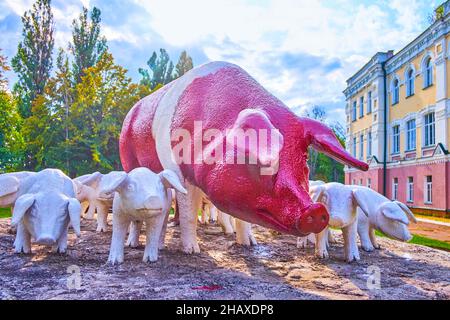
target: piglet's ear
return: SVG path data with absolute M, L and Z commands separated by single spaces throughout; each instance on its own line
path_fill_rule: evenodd
M 93 187 L 94 186 L 99 183 L 103 176 L 103 174 L 99 172 L 95 172 L 95 173 L 85 175 L 75 178 L 75 182 L 76 181 L 82 184 Z
M 403 203 L 399 201 L 392 201 L 396 204 L 404 211 L 410 221 L 414 223 L 417 223 L 417 220 L 411 210 Z
M 271 167 L 274 175 L 278 169 L 279 156 L 283 145 L 284 139 L 282 134 L 274 126 L 265 112 L 255 109 L 244 109 L 239 114 L 232 129 L 227 134 L 226 141 L 228 146 L 230 144 L 236 146 L 238 153 L 239 151 L 237 162 L 239 165 L 240 158 L 248 157 L 248 162 L 244 163 L 255 164 L 259 164 L 264 167 Z M 262 174 L 271 175 L 268 169 L 267 174 L 261 172 Z
M 325 189 L 323 186 L 319 185 L 316 186 L 312 187 L 311 187 L 309 191 L 309 194 L 313 202 L 320 202 L 321 199 L 325 191 Z
M 80 226 L 81 212 L 81 206 L 80 202 L 76 199 L 74 198 L 70 198 L 72 199 L 69 199 L 68 207 L 68 211 L 72 227 L 73 227 L 75 234 L 79 237 L 81 234 Z
M 13 226 L 17 226 L 17 225 L 23 218 L 26 212 L 31 208 L 35 201 L 35 198 L 33 194 L 27 194 L 20 196 L 16 201 L 14 207 L 12 219 L 11 224 Z
M 381 212 L 386 218 L 394 220 L 402 223 L 408 225 L 409 221 L 407 217 L 401 209 L 395 204 L 391 202 L 385 202 L 385 203 L 381 205 L 380 210 Z
M 15 193 L 19 190 L 20 182 L 18 179 L 12 176 L 4 175 L 0 175 L 0 197 L 2 197 Z
M 369 215 L 370 209 L 369 204 L 370 199 L 370 195 L 368 191 L 363 189 L 362 189 L 357 188 L 352 190 L 352 192 L 353 198 L 356 204 L 368 218 Z
M 173 188 L 180 192 L 187 195 L 187 191 L 182 184 L 177 174 L 171 170 L 167 169 L 159 173 L 159 175 L 162 181 L 165 188 Z
M 101 179 L 99 187 L 99 193 L 100 197 L 108 196 L 118 190 L 120 187 L 126 180 L 128 176 L 126 172 L 120 171 L 113 171 L 103 176 Z

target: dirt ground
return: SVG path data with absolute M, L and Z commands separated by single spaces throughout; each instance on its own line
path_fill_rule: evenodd
M 436 223 L 430 223 L 421 221 L 416 224 L 410 224 L 409 228 L 411 233 L 430 238 L 450 243 L 450 226 L 441 225 Z
M 296 248 L 296 240 L 293 236 L 279 235 L 259 227 L 254 229 L 259 244 L 251 249 L 234 245 L 234 236 L 217 235 L 218 227 L 199 226 L 199 237 L 202 254 L 186 255 L 180 252 L 179 227 L 169 228 L 166 242 L 167 248 L 161 251 L 159 261 L 152 264 L 145 264 L 141 261 L 144 248 L 125 248 L 125 263 L 119 266 L 110 266 L 106 264 L 110 242 L 111 232 L 101 234 L 95 233 L 95 222 L 82 222 L 82 237 L 78 239 L 71 233 L 69 237 L 70 247 L 67 255 L 52 254 L 49 248 L 33 245 L 33 255 L 18 255 L 11 252 L 14 236 L 8 233 L 9 219 L 1 219 L 0 224 L 0 299 L 222 299 L 402 299 L 450 299 L 450 253 L 421 246 L 406 244 L 387 239 L 379 239 L 383 249 L 370 253 L 361 252 L 361 261 L 348 264 L 343 261 L 342 238 L 337 236 L 339 243 L 331 247 L 329 261 L 315 259 L 312 248 L 304 250 Z M 80 269 L 81 287 L 77 290 L 68 285 L 73 284 L 74 275 L 67 271 Z M 380 286 L 367 286 L 371 281 L 377 270 L 380 271 Z

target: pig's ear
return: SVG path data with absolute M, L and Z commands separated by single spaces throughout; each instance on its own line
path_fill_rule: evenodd
M 399 201 L 392 201 L 395 203 L 404 211 L 410 221 L 414 223 L 417 223 L 417 220 L 414 215 L 412 211 L 403 203 Z
M 385 202 L 380 206 L 380 210 L 381 212 L 386 218 L 394 220 L 402 223 L 408 225 L 409 221 L 407 217 L 402 210 L 398 210 L 401 209 L 395 204 L 391 202 Z
M 74 185 L 75 193 L 77 196 L 82 193 L 83 184 L 77 180 L 73 180 Z
M 101 179 L 99 189 L 99 194 L 104 196 L 113 193 L 119 189 L 121 185 L 125 182 L 128 176 L 126 172 L 120 171 L 114 171 L 104 175 Z
M 342 146 L 331 129 L 320 122 L 310 119 L 302 118 L 301 123 L 305 129 L 305 132 L 310 139 L 311 146 L 318 151 L 323 153 L 336 160 L 337 161 L 347 165 L 365 171 L 369 170 L 367 164 L 352 157 Z
M 310 196 L 313 202 L 320 202 L 321 199 L 325 191 L 325 187 L 320 185 L 309 188 L 309 192 Z
M 252 109 L 244 109 L 239 114 L 232 129 L 227 134 L 227 142 L 236 145 L 238 151 L 243 153 L 244 155 L 248 155 L 250 159 L 255 159 L 263 166 L 273 166 L 278 164 L 279 159 L 279 155 L 283 146 L 284 139 L 282 134 L 274 126 L 268 117 L 266 113 L 260 110 Z M 235 144 L 235 138 L 240 137 L 241 133 L 249 129 L 253 129 L 256 136 L 256 145 L 250 145 L 247 143 L 239 143 Z
M 369 216 L 370 209 L 368 205 L 368 204 L 370 200 L 370 196 L 365 189 L 353 189 L 352 192 L 353 198 L 355 203 L 362 211 L 368 218 Z
M 33 194 L 27 194 L 20 196 L 16 201 L 14 207 L 11 224 L 13 226 L 17 226 L 17 225 L 23 218 L 26 212 L 31 208 L 35 201 L 35 198 Z
M 20 182 L 18 179 L 12 176 L 4 175 L 0 175 L 0 197 L 2 197 L 15 193 L 19 190 Z
M 68 211 L 70 219 L 70 221 L 75 233 L 78 237 L 81 235 L 80 225 L 81 213 L 81 207 L 80 203 L 77 199 L 73 198 L 72 198 L 70 199 L 69 200 L 68 207 Z
M 76 178 L 75 181 L 88 186 L 92 186 L 100 181 L 100 179 L 102 179 L 103 174 L 102 174 L 99 172 L 95 172 L 95 173 L 84 175 Z
M 177 174 L 171 170 L 165 170 L 159 173 L 159 175 L 163 184 L 166 188 L 173 188 L 180 192 L 187 195 L 187 191 L 182 184 Z

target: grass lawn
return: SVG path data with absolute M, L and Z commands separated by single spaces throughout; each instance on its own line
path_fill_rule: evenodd
M 432 239 L 425 237 L 417 235 L 413 235 L 413 237 L 411 241 L 409 241 L 409 243 L 427 246 L 430 247 L 443 250 L 450 251 L 450 243 Z M 382 237 L 387 237 L 382 233 L 376 230 L 376 235 Z
M 0 219 L 3 218 L 9 218 L 11 215 L 10 208 L 0 208 Z

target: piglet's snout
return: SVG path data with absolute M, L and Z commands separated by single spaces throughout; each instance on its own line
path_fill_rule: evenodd
M 36 239 L 36 243 L 42 245 L 52 245 L 56 244 L 56 240 L 52 237 L 48 235 L 42 235 Z
M 137 209 L 144 210 L 161 211 L 163 207 L 163 201 L 160 197 L 156 196 L 148 196 L 144 201 L 141 207 Z
M 296 226 L 299 233 L 306 235 L 310 233 L 318 233 L 322 231 L 328 224 L 329 220 L 329 215 L 326 209 L 323 204 L 319 203 L 314 203 L 305 210 L 301 216 L 301 217 L 297 219 Z

